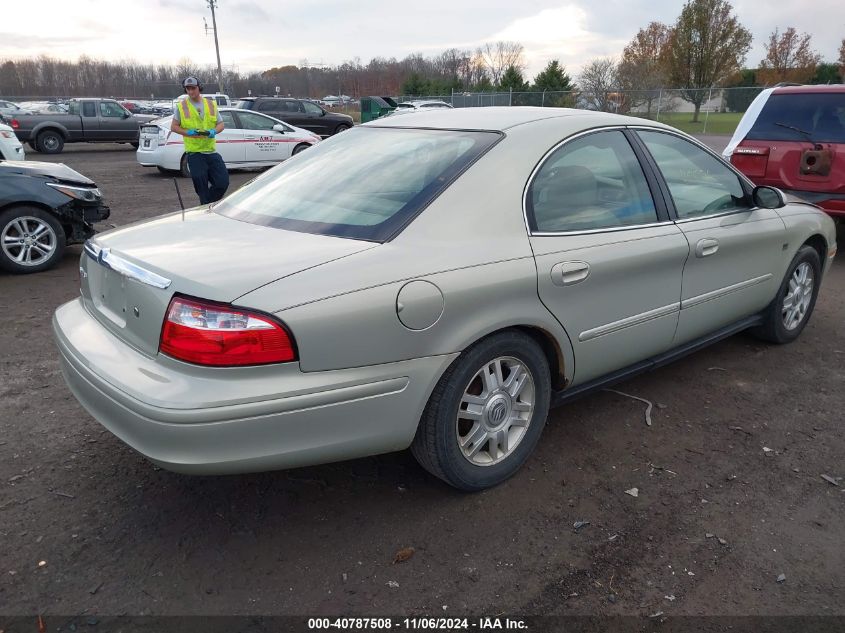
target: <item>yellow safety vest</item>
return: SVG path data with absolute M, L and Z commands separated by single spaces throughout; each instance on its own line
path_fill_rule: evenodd
M 197 129 L 210 130 L 217 127 L 217 111 L 215 101 L 210 98 L 206 97 L 203 118 L 188 98 L 181 100 L 180 106 L 181 110 L 181 127 L 188 129 Z M 195 153 L 214 152 L 216 145 L 215 139 L 203 136 L 184 136 L 184 145 L 186 153 Z

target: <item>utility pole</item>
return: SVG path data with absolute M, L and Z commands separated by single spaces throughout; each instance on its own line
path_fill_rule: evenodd
M 217 6 L 217 0 L 205 0 L 211 10 L 212 18 L 212 29 L 214 36 L 217 62 L 218 76 L 218 90 L 221 92 L 225 92 L 225 88 L 223 82 L 223 78 L 222 67 L 220 58 L 219 45 L 217 31 L 215 9 Z M 207 35 L 209 28 L 206 22 L 205 28 Z

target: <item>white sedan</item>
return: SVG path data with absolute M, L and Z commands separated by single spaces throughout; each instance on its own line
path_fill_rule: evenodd
M 22 145 L 16 136 L 13 130 L 10 126 L 0 123 L 0 161 L 5 160 L 25 160 L 25 152 Z
M 221 108 L 220 113 L 225 125 L 224 131 L 217 135 L 216 150 L 222 157 L 228 169 L 266 167 L 275 165 L 319 142 L 321 138 L 312 132 L 298 128 L 266 115 L 232 108 Z M 170 131 L 172 118 L 168 116 L 141 126 L 137 159 L 142 166 L 156 166 L 161 172 L 179 171 L 185 178 L 189 175 L 182 136 Z

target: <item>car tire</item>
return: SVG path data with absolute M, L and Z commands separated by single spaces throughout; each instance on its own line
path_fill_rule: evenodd
M 52 215 L 40 208 L 29 206 L 16 206 L 0 213 L 0 269 L 13 273 L 22 274 L 40 272 L 58 264 L 63 254 L 66 243 L 66 235 L 60 223 Z M 17 240 L 27 241 L 22 243 Z M 37 232 L 37 238 L 33 238 Z
M 296 145 L 292 151 L 292 156 L 300 153 L 304 151 L 310 147 L 311 146 L 307 143 L 301 143 L 297 145 Z
M 549 363 L 543 351 L 533 338 L 514 330 L 493 335 L 478 342 L 463 352 L 451 365 L 437 383 L 425 408 L 411 447 L 412 453 L 422 467 L 452 486 L 465 491 L 477 491 L 497 485 L 512 476 L 524 463 L 537 443 L 547 418 L 551 394 Z
M 38 148 L 37 142 L 35 140 L 31 140 L 27 142 L 27 143 L 31 149 L 37 152 L 41 152 Z
M 187 154 L 183 154 L 180 160 L 179 173 L 182 177 L 190 178 L 191 176 L 187 160 Z
M 353 126 L 346 124 L 339 124 L 335 129 L 334 134 L 338 134 L 347 130 L 351 128 Z
M 753 330 L 754 334 L 764 340 L 779 344 L 789 343 L 797 339 L 809 320 L 815 305 L 821 281 L 821 265 L 818 252 L 810 246 L 804 245 L 798 251 L 792 261 L 782 282 L 776 297 L 766 310 L 763 324 Z
M 61 133 L 53 129 L 40 132 L 37 137 L 37 141 L 38 151 L 48 154 L 57 154 L 62 152 L 64 145 L 64 139 Z

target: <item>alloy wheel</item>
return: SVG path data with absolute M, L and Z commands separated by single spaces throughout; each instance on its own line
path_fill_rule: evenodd
M 479 369 L 465 388 L 456 417 L 456 434 L 459 448 L 464 458 L 476 466 L 489 466 L 500 462 L 512 454 L 524 437 L 531 422 L 535 406 L 535 387 L 532 375 L 524 363 L 514 357 L 498 357 Z
M 0 246 L 7 257 L 14 262 L 22 266 L 38 266 L 50 258 L 57 248 L 57 236 L 53 229 L 45 222 L 38 218 L 30 216 L 21 216 L 11 220 L 5 225 L 0 233 Z
M 796 329 L 804 320 L 813 297 L 814 285 L 814 275 L 811 265 L 805 261 L 798 265 L 789 280 L 787 292 L 782 305 L 782 318 L 785 329 L 789 331 Z

